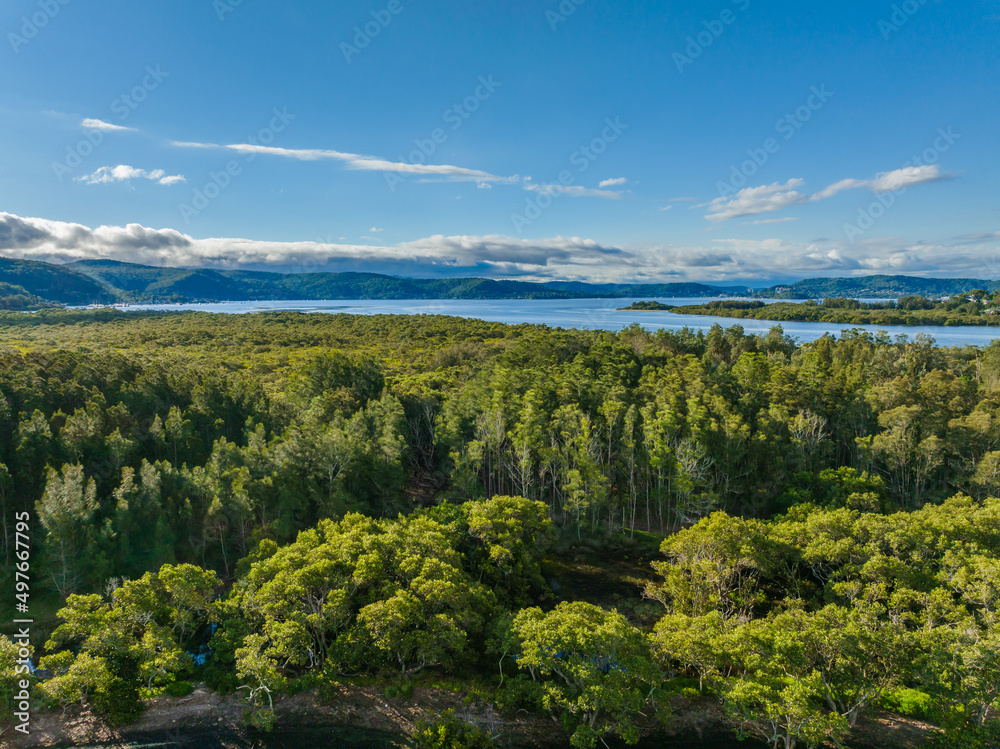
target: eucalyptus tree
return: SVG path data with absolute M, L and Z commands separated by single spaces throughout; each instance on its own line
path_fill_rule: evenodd
M 661 676 L 653 661 L 648 638 L 621 615 L 583 602 L 563 602 L 547 614 L 536 608 L 522 610 L 513 618 L 511 647 L 518 667 L 544 686 L 544 707 L 563 719 L 572 731 L 571 744 L 575 747 L 593 747 L 607 735 L 619 736 L 631 745 L 641 737 L 636 723 Z

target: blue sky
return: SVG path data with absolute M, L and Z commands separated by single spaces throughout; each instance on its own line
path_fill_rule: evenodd
M 756 0 L 627 3 L 596 0 L 512 0 L 463 3 L 423 0 L 317 3 L 264 0 L 180 0 L 152 3 L 100 0 L 7 0 L 0 14 L 0 254 L 61 262 L 90 256 L 166 265 L 205 265 L 283 270 L 367 270 L 409 275 L 452 275 L 616 281 L 687 280 L 750 282 L 880 273 L 1000 277 L 998 50 L 1000 7 L 996 2 L 880 1 L 811 4 Z

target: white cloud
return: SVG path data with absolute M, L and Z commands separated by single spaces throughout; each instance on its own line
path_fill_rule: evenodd
M 667 211 L 671 210 L 675 206 L 671 205 L 667 205 L 659 208 L 660 211 Z
M 171 185 L 186 182 L 184 175 L 167 175 L 163 169 L 148 171 L 127 165 L 119 165 L 114 167 L 106 166 L 101 167 L 91 174 L 78 177 L 74 180 L 88 184 L 103 184 L 141 179 L 151 180 L 163 185 Z
M 378 233 L 383 231 L 383 228 L 379 227 L 374 227 L 374 226 L 369 229 L 370 234 L 371 233 Z
M 294 149 L 248 144 L 229 144 L 221 147 L 242 153 L 268 155 L 276 156 L 304 161 L 332 160 L 349 161 L 360 157 L 351 154 L 321 149 Z M 207 148 L 216 147 L 211 144 L 191 143 L 176 143 L 176 145 L 182 145 L 186 147 L 196 147 Z
M 118 132 L 127 131 L 134 132 L 135 129 L 106 122 L 99 119 L 88 118 L 81 120 L 81 127 L 88 129 L 98 130 L 111 132 L 118 131 Z
M 879 173 L 872 180 L 845 179 L 831 185 L 811 197 L 813 201 L 823 200 L 845 190 L 866 188 L 873 193 L 895 192 L 910 187 L 953 178 L 954 175 L 940 173 L 939 165 L 924 165 L 907 167 L 892 171 Z
M 198 239 L 170 228 L 154 229 L 135 224 L 92 228 L 77 224 L 0 213 L 0 256 L 58 262 L 98 258 L 169 267 L 205 267 L 295 271 L 364 271 L 406 276 L 478 276 L 549 280 L 555 279 L 613 282 L 660 282 L 678 280 L 731 284 L 780 278 L 898 273 L 927 276 L 990 278 L 1000 275 L 998 262 L 986 263 L 984 258 L 995 257 L 997 234 L 991 232 L 936 241 L 908 242 L 895 238 L 794 242 L 773 238 L 757 240 L 722 238 L 699 245 L 639 245 L 616 247 L 579 237 L 517 238 L 501 235 L 432 236 L 392 245 L 321 242 L 280 242 L 220 237 Z
M 560 237 L 532 240 L 495 235 L 479 236 L 435 236 L 394 245 L 337 244 L 326 242 L 275 242 L 236 238 L 195 238 L 172 229 L 150 229 L 137 224 L 91 228 L 81 225 L 35 218 L 23 218 L 0 211 L 0 254 L 9 257 L 60 262 L 97 258 L 168 267 L 204 266 L 223 268 L 255 268 L 277 270 L 359 270 L 406 275 L 533 274 L 550 277 L 573 275 L 578 269 L 623 268 L 630 264 L 630 255 L 623 250 L 578 237 Z
M 866 181 L 854 179 L 844 179 L 833 184 L 813 195 L 811 201 L 819 201 L 833 196 L 845 190 L 862 188 L 868 185 Z
M 174 140 L 169 142 L 169 145 L 174 147 L 198 149 L 216 149 L 225 147 L 217 144 Z
M 775 211 L 799 204 L 824 200 L 846 190 L 867 188 L 872 193 L 894 192 L 913 186 L 954 178 L 954 174 L 942 174 L 937 164 L 907 167 L 878 174 L 871 180 L 843 179 L 810 196 L 790 189 L 804 185 L 804 180 L 795 177 L 784 184 L 776 183 L 759 187 L 745 188 L 733 196 L 716 198 L 709 203 L 706 218 L 715 223 L 733 218 Z
M 538 269 L 560 263 L 591 264 L 603 260 L 615 262 L 628 260 L 628 253 L 618 248 L 604 246 L 592 240 L 575 237 L 559 237 L 537 240 L 515 238 L 496 234 L 481 236 L 448 236 L 438 235 L 398 245 L 396 249 L 434 256 L 456 264 L 484 263 L 503 267 L 534 268 Z
M 441 177 L 454 181 L 496 182 L 511 181 L 513 178 L 501 177 L 484 171 L 450 165 L 414 164 L 395 162 L 373 157 L 325 149 L 293 149 L 247 144 L 237 144 L 219 145 L 207 143 L 172 141 L 171 145 L 187 148 L 223 148 L 245 154 L 277 156 L 301 161 L 312 161 L 333 160 L 346 164 L 351 170 L 376 171 Z
M 936 165 L 914 166 L 878 174 L 875 179 L 870 181 L 866 186 L 873 192 L 877 193 L 897 191 L 909 187 L 953 178 L 954 175 L 940 173 L 939 167 Z
M 603 188 L 623 185 L 627 182 L 627 178 L 621 177 L 619 178 L 606 179 L 598 183 L 599 188 Z
M 956 243 L 967 244 L 973 244 L 990 243 L 1000 241 L 1000 231 L 994 232 L 985 232 L 963 235 L 956 239 Z
M 798 221 L 798 217 L 787 217 L 785 218 L 763 219 L 745 222 L 742 222 L 743 225 L 766 225 L 784 223 Z
M 777 182 L 770 185 L 742 189 L 735 196 L 717 198 L 709 203 L 707 217 L 710 221 L 719 222 L 734 218 L 759 214 L 779 210 L 808 201 L 808 196 L 793 189 L 804 184 L 804 180 L 794 177 L 783 184 Z
M 324 149 L 295 149 L 247 144 L 234 144 L 222 145 L 201 142 L 171 141 L 170 144 L 176 147 L 199 149 L 225 149 L 245 154 L 273 156 L 308 162 L 321 161 L 336 161 L 344 164 L 351 170 L 385 172 L 418 176 L 420 182 L 448 181 L 453 182 L 476 182 L 480 189 L 490 189 L 493 184 L 524 184 L 524 189 L 553 195 L 558 194 L 574 197 L 598 197 L 610 199 L 621 199 L 621 192 L 572 185 L 552 184 L 534 184 L 529 177 L 515 175 L 507 177 L 496 175 L 486 171 L 445 164 L 414 164 L 390 161 L 376 157 Z M 608 184 L 625 184 L 625 177 L 600 183 L 602 187 Z
M 568 195 L 574 197 L 598 197 L 608 199 L 622 199 L 621 192 L 582 187 L 584 186 L 553 184 L 542 184 L 527 182 L 523 185 L 525 190 L 536 192 L 549 195 Z

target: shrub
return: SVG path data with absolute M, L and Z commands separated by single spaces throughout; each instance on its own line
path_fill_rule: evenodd
M 933 699 L 929 694 L 915 689 L 907 688 L 903 688 L 887 692 L 882 697 L 880 704 L 885 708 L 905 716 L 924 719 L 931 718 L 933 707 Z
M 137 686 L 129 680 L 119 678 L 111 681 L 105 688 L 98 691 L 93 694 L 90 701 L 96 712 L 102 714 L 111 725 L 116 726 L 126 725 L 135 722 L 140 716 L 143 710 L 143 706 Z
M 482 729 L 461 719 L 449 710 L 444 713 L 435 721 L 418 723 L 414 740 L 416 749 L 492 749 L 495 745 L 493 739 Z
M 965 725 L 954 729 L 950 729 L 931 740 L 928 745 L 928 749 L 1000 749 L 1000 725 L 994 723 L 981 726 Z
M 684 695 L 690 688 L 697 692 L 699 697 L 701 696 L 699 689 L 699 679 L 687 677 L 675 677 L 662 684 L 661 691 L 667 694 L 674 695 Z
M 386 686 L 383 693 L 386 699 L 408 699 L 412 697 L 413 689 L 412 683 L 408 682 L 403 682 L 396 684 L 391 684 Z
M 531 713 L 544 713 L 543 700 L 546 691 L 543 686 L 527 677 L 519 675 L 505 680 L 503 686 L 496 692 L 495 703 L 499 710 L 509 716 L 520 710 L 525 710 Z
M 245 720 L 252 728 L 262 732 L 268 732 L 272 731 L 276 722 L 276 715 L 272 709 L 264 708 L 266 709 L 256 709 L 245 712 Z
M 174 698 L 186 697 L 194 692 L 194 687 L 189 681 L 175 681 L 166 686 L 163 693 Z

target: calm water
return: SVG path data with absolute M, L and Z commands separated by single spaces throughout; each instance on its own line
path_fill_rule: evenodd
M 317 313 L 439 315 L 450 315 L 511 324 L 524 323 L 546 324 L 552 327 L 619 330 L 635 322 L 647 330 L 693 328 L 707 331 L 715 322 L 727 327 L 739 323 L 747 333 L 765 333 L 776 323 L 764 320 L 740 320 L 722 317 L 674 314 L 670 312 L 617 311 L 617 307 L 626 307 L 638 299 L 581 299 L 577 300 L 351 300 L 207 303 L 203 304 L 137 305 L 128 309 L 191 310 L 232 314 L 287 310 Z M 906 335 L 911 338 L 920 333 L 931 335 L 941 346 L 986 345 L 1000 337 L 1000 327 L 944 326 L 846 326 L 821 323 L 782 322 L 784 331 L 801 342 L 811 341 L 830 333 L 838 336 L 844 327 L 856 327 L 875 332 L 883 329 L 891 336 Z M 672 305 L 701 304 L 712 300 L 704 298 L 658 298 L 657 301 Z
M 408 745 L 404 737 L 373 730 L 333 726 L 309 727 L 303 726 L 298 728 L 280 727 L 269 734 L 257 734 L 249 735 L 245 732 L 219 731 L 176 731 L 155 733 L 110 743 L 82 744 L 67 749 L 180 749 L 405 749 Z M 753 740 L 742 741 L 723 735 L 698 738 L 694 736 L 674 737 L 646 736 L 630 749 L 766 749 L 766 745 Z M 606 742 L 611 749 L 628 749 L 623 742 L 609 738 Z M 562 744 L 550 744 L 547 749 L 564 749 Z M 508 749 L 521 749 L 511 745 Z

